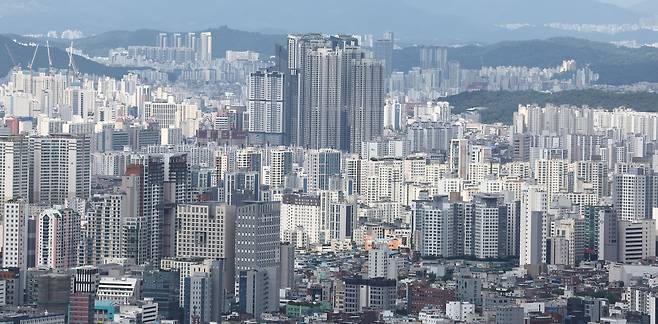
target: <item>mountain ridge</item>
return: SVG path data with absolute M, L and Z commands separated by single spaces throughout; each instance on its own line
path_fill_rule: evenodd
M 610 44 L 565 37 L 557 37 L 544 40 L 508 41 L 487 45 L 472 45 L 450 48 L 448 52 L 448 60 L 460 61 L 462 68 L 470 69 L 478 69 L 484 66 L 503 66 L 554 67 L 559 65 L 565 59 L 575 59 L 580 66 L 588 65 L 596 72 L 600 74 L 599 83 L 615 85 L 643 82 L 658 82 L 658 75 L 653 71 L 658 71 L 658 48 L 648 47 L 635 48 L 619 47 Z M 412 67 L 419 65 L 419 47 L 408 47 L 394 52 L 394 69 L 401 71 L 407 71 Z
M 441 38 L 457 42 L 490 41 L 499 39 L 509 31 L 495 27 L 500 24 L 529 23 L 537 25 L 556 22 L 588 24 L 608 24 L 635 23 L 642 15 L 630 10 L 592 0 L 497 0 L 493 7 L 490 0 L 339 0 L 327 1 L 285 0 L 285 6 L 278 1 L 246 0 L 238 2 L 230 0 L 190 0 L 183 2 L 170 1 L 165 7 L 160 0 L 142 0 L 138 1 L 118 0 L 108 4 L 83 0 L 61 0 L 57 1 L 37 0 L 4 0 L 15 6 L 0 5 L 0 30 L 10 33 L 43 33 L 49 30 L 78 29 L 91 34 L 116 29 L 131 30 L 143 28 L 171 31 L 201 30 L 206 26 L 221 24 L 248 31 L 273 30 L 291 32 L 325 31 L 334 33 L 365 33 L 380 34 L 386 31 L 394 31 L 400 38 L 410 42 L 420 42 L 433 39 L 441 31 L 448 35 Z M 25 21 L 32 22 L 26 26 Z
M 16 60 L 16 65 L 20 65 L 22 68 L 26 68 L 30 63 L 34 54 L 35 47 L 16 43 L 10 38 L 0 34 L 0 78 L 6 76 L 14 66 L 13 61 Z M 81 73 L 112 76 L 118 78 L 127 73 L 130 69 L 122 68 L 110 67 L 90 60 L 81 56 L 74 55 L 74 61 L 77 69 Z M 64 50 L 51 45 L 50 51 L 54 69 L 68 69 L 69 63 L 69 54 Z M 41 46 L 38 50 L 34 60 L 33 69 L 36 70 L 49 68 L 47 49 Z

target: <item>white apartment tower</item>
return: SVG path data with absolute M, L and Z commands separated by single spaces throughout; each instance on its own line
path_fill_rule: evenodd
M 508 208 L 505 203 L 503 196 L 493 195 L 476 195 L 473 209 L 474 215 L 473 245 L 475 257 L 479 259 L 500 258 L 507 257 L 509 254 L 507 241 L 508 237 Z
M 119 193 L 115 194 L 97 195 L 91 198 L 90 202 L 93 207 L 93 212 L 88 215 L 87 229 L 89 232 L 89 237 L 92 237 L 92 259 L 95 264 L 101 264 L 105 258 L 124 258 L 129 256 L 125 253 L 127 246 L 123 243 L 127 242 L 124 230 L 124 224 L 126 223 L 127 205 L 127 197 L 123 194 Z
M 35 266 L 44 266 L 53 269 L 67 269 L 77 266 L 77 251 L 80 240 L 81 221 L 80 216 L 77 212 L 71 209 L 48 209 L 39 214 L 36 224 L 36 245 L 35 249 L 36 259 Z
M 270 156 L 269 163 L 270 171 L 269 182 L 268 184 L 272 187 L 284 187 L 285 183 L 286 176 L 292 172 L 293 162 L 293 158 L 294 156 L 292 150 L 283 147 L 279 147 L 274 149 L 269 152 Z
M 211 32 L 201 32 L 200 35 L 199 58 L 200 61 L 204 63 L 210 63 L 212 60 L 212 46 L 213 38 Z
M 29 205 L 23 201 L 11 201 L 3 204 L 3 250 L 2 267 L 16 267 L 26 271 L 28 265 L 28 233 Z
M 414 243 L 422 256 L 447 257 L 454 256 L 456 252 L 453 247 L 456 236 L 453 219 L 453 210 L 446 196 L 439 196 L 429 200 L 415 201 L 415 207 L 413 225 L 415 234 Z
M 30 138 L 30 145 L 34 154 L 32 179 L 33 201 L 46 205 L 63 205 L 66 199 L 71 200 L 75 198 L 87 199 L 90 194 L 90 183 L 91 179 L 90 172 L 91 165 L 90 142 L 89 137 L 60 134 L 51 136 Z
M 279 134 L 284 133 L 284 74 L 276 71 L 265 71 L 261 70 L 250 74 L 248 82 L 248 90 L 247 109 L 249 116 L 249 123 L 248 130 L 251 132 L 274 133 Z
M 630 168 L 625 172 L 616 173 L 613 177 L 612 190 L 613 206 L 619 220 L 626 221 L 632 221 L 650 219 L 652 214 L 652 172 L 644 168 Z
M 520 225 L 520 266 L 535 264 L 546 263 L 546 246 L 547 230 L 548 230 L 546 213 L 547 207 L 547 194 L 540 187 L 532 186 L 524 190 L 521 206 Z
M 5 201 L 16 199 L 29 199 L 30 171 L 30 164 L 32 157 L 27 138 L 20 136 L 2 136 L 0 139 L 0 173 L 2 176 L 0 183 L 0 200 Z
M 467 139 L 453 139 L 450 143 L 450 150 L 449 155 L 450 169 L 451 173 L 459 177 L 459 178 L 466 179 L 468 172 L 468 166 L 470 159 L 469 143 Z
M 388 247 L 383 247 L 379 248 L 374 248 L 368 251 L 368 278 L 382 278 L 396 280 L 398 279 L 398 261 L 397 257 L 393 251 L 389 250 Z
M 294 244 L 299 248 L 305 248 L 312 244 L 317 244 L 321 242 L 321 234 L 325 228 L 322 227 L 321 210 L 321 201 L 318 196 L 299 194 L 290 194 L 284 196 L 281 206 L 281 224 L 280 236 L 282 241 Z M 301 231 L 305 235 L 297 235 Z
M 541 186 L 550 194 L 568 190 L 568 163 L 564 160 L 554 160 L 539 160 L 535 161 L 535 167 L 534 172 L 537 185 Z

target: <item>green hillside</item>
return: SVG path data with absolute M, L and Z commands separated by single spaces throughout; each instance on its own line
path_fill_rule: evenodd
M 524 91 L 514 92 L 502 91 L 492 92 L 484 91 L 464 93 L 446 98 L 448 102 L 455 107 L 455 113 L 460 113 L 471 107 L 487 107 L 488 109 L 481 111 L 482 122 L 496 122 L 511 123 L 512 115 L 517 109 L 519 104 L 536 104 L 543 105 L 550 103 L 561 105 L 569 105 L 597 107 L 612 109 L 622 106 L 632 108 L 639 111 L 658 112 L 658 93 L 636 92 L 622 93 L 597 90 L 580 90 L 578 91 L 566 91 L 554 93 L 546 93 L 531 91 Z

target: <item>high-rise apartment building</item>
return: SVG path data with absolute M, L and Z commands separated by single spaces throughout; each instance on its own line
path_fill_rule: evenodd
M 36 265 L 48 267 L 54 269 L 67 269 L 77 266 L 77 260 L 78 256 L 77 251 L 80 240 L 80 216 L 78 212 L 71 209 L 59 208 L 46 210 L 38 216 L 36 232 Z
M 126 242 L 125 257 L 134 259 L 137 264 L 148 262 L 159 262 L 162 257 L 162 222 L 164 211 L 164 165 L 160 158 L 149 156 L 140 164 L 133 164 L 128 166 L 122 180 L 121 190 L 126 194 L 126 218 L 123 230 L 124 242 Z
M 286 177 L 292 173 L 293 167 L 293 163 L 294 153 L 289 149 L 283 147 L 272 149 L 269 153 L 269 181 L 267 184 L 271 187 L 284 187 L 285 183 Z
M 293 142 L 299 145 L 311 148 L 329 148 L 360 151 L 361 141 L 368 140 L 381 134 L 383 127 L 384 90 L 385 68 L 383 61 L 365 59 L 365 54 L 359 47 L 357 38 L 349 36 L 326 36 L 314 34 L 307 35 L 291 35 L 288 39 L 288 68 L 291 75 L 297 76 L 299 90 L 295 97 L 299 105 L 291 108 L 291 118 L 298 123 Z
M 529 187 L 524 190 L 521 204 L 520 225 L 520 265 L 540 264 L 546 262 L 546 240 L 548 236 L 548 222 L 546 213 L 548 204 L 547 199 L 547 194 L 540 187 Z
M 384 110 L 386 93 L 385 92 L 384 81 L 386 77 L 391 72 L 385 72 L 383 67 L 381 61 L 365 60 L 360 60 L 352 63 L 351 68 L 353 75 L 353 85 L 349 87 L 352 92 L 350 95 L 350 107 L 348 110 L 349 118 L 348 122 L 349 142 L 349 148 L 350 152 L 361 153 L 362 143 L 376 138 L 382 135 L 384 122 Z
M 85 199 L 89 197 L 91 176 L 90 171 L 91 165 L 90 142 L 89 137 L 59 134 L 43 137 L 30 138 L 30 146 L 34 155 L 32 173 L 32 180 L 33 202 L 48 205 L 63 205 L 65 201 L 79 198 Z
M 385 77 L 388 78 L 391 74 L 393 70 L 393 62 L 394 40 L 391 33 L 390 38 L 384 38 L 376 40 L 373 45 L 373 55 L 375 59 L 381 61 L 384 65 Z
M 212 61 L 213 53 L 213 37 L 211 32 L 201 32 L 200 35 L 200 42 L 198 51 L 199 55 L 199 60 L 204 63 L 208 64 Z
M 453 139 L 450 143 L 449 157 L 450 169 L 451 173 L 461 178 L 466 178 L 468 174 L 468 166 L 470 162 L 470 155 L 469 144 L 468 140 L 464 139 Z
M 248 128 L 249 132 L 257 132 L 279 134 L 286 132 L 285 123 L 286 114 L 284 100 L 285 91 L 284 88 L 285 82 L 283 73 L 276 71 L 265 71 L 261 70 L 250 74 L 248 86 L 247 111 L 249 115 L 249 124 Z
M 180 33 L 173 33 L 172 36 L 172 40 L 171 47 L 180 48 L 184 47 L 184 44 L 182 36 Z
M 14 267 L 23 270 L 27 270 L 28 266 L 28 237 L 29 233 L 28 224 L 30 213 L 29 205 L 24 201 L 11 201 L 3 204 L 3 209 L 2 213 L 3 219 L 3 250 L 2 267 Z
M 331 190 L 332 187 L 337 187 L 337 177 L 341 174 L 342 154 L 340 151 L 331 149 L 321 149 L 319 150 L 309 150 L 306 155 L 304 166 L 308 176 L 308 182 L 307 187 L 308 191 L 327 190 Z
M 15 199 L 29 199 L 30 185 L 30 165 L 32 158 L 31 150 L 29 148 L 29 143 L 27 138 L 22 136 L 2 136 L 0 139 L 0 171 L 2 175 L 2 179 L 0 182 L 0 198 L 4 201 Z
M 448 49 L 444 47 L 432 46 L 422 46 L 420 49 L 420 67 L 424 69 L 439 69 L 445 72 L 447 71 L 448 61 Z
M 163 32 L 158 34 L 157 43 L 158 47 L 163 48 L 168 47 L 168 34 Z
M 456 255 L 455 246 L 457 239 L 455 234 L 457 230 L 453 216 L 455 215 L 453 210 L 446 196 L 439 196 L 426 200 L 421 200 L 415 201 L 414 220 L 414 231 L 416 235 L 414 239 L 414 245 L 422 256 L 447 257 L 451 257 Z
M 638 221 L 652 218 L 653 190 L 652 179 L 653 173 L 650 169 L 642 168 L 631 168 L 624 172 L 617 173 L 613 175 L 612 188 L 612 194 L 613 206 L 619 220 L 628 221 Z
M 320 243 L 321 235 L 324 231 L 320 210 L 321 206 L 321 200 L 317 195 L 293 194 L 284 195 L 281 205 L 281 240 L 302 248 L 307 247 L 308 245 Z M 301 235 L 297 234 L 304 233 Z
M 514 221 L 510 221 L 509 210 L 502 195 L 491 195 L 484 194 L 480 195 L 476 195 L 473 204 L 473 248 L 474 256 L 479 259 L 505 258 L 513 253 L 509 249 L 508 238 L 510 238 L 508 233 L 514 225 Z
M 196 50 L 197 46 L 197 38 L 196 33 L 190 32 L 186 34 L 186 47 L 191 49 Z
M 91 260 L 96 264 L 101 264 L 105 258 L 124 258 L 130 256 L 126 253 L 128 243 L 125 236 L 124 227 L 127 217 L 128 208 L 126 195 L 122 193 L 114 194 L 96 195 L 91 198 L 90 202 L 93 211 L 88 216 L 87 230 L 91 239 Z
M 374 248 L 368 251 L 368 278 L 383 278 L 393 280 L 398 280 L 398 273 L 399 261 L 397 255 L 387 247 L 381 247 L 379 248 Z

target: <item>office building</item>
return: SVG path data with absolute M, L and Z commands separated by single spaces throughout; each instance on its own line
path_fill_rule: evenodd
M 204 202 L 206 203 L 186 204 L 177 205 L 176 214 L 176 222 L 177 226 L 176 237 L 176 258 L 184 258 L 223 259 L 227 274 L 230 278 L 234 278 L 235 256 L 235 241 L 236 207 L 214 202 Z
M 143 281 L 143 298 L 151 298 L 158 306 L 159 313 L 163 319 L 167 319 L 174 320 L 179 318 L 180 314 L 180 281 L 180 275 L 178 271 L 153 270 L 144 272 Z
M 183 298 L 181 299 L 185 323 L 194 323 L 221 322 L 221 317 L 224 312 L 227 295 L 226 289 L 229 289 L 223 285 L 225 281 L 224 263 L 220 260 L 216 260 L 206 259 L 203 264 L 193 265 L 189 268 L 190 273 L 182 281 L 183 287 L 182 294 Z
M 448 49 L 444 47 L 432 46 L 422 46 L 420 49 L 420 67 L 423 69 L 439 69 L 444 72 L 447 72 L 448 62 Z
M 193 273 L 191 276 L 184 279 L 185 294 L 184 307 L 184 323 L 207 323 L 211 321 L 212 311 L 212 286 L 210 282 L 210 275 L 207 273 Z
M 656 258 L 656 235 L 655 220 L 649 219 L 647 220 L 638 220 L 634 221 L 620 220 L 617 227 L 618 235 L 617 243 L 618 245 L 618 261 L 624 263 L 632 263 L 644 260 Z
M 391 74 L 393 70 L 393 61 L 394 41 L 392 33 L 387 37 L 376 40 L 373 45 L 373 55 L 375 59 L 383 62 L 385 67 L 385 77 L 388 78 Z
M 395 308 L 396 292 L 396 281 L 382 278 L 366 279 L 359 277 L 352 277 L 344 279 L 345 291 L 345 298 L 344 302 L 345 312 L 350 313 L 356 313 L 367 309 L 379 311 L 391 310 Z
M 332 188 L 338 188 L 338 179 L 341 173 L 341 160 L 342 156 L 341 151 L 329 149 L 322 149 L 318 150 L 309 150 L 306 155 L 304 162 L 304 168 L 308 176 L 307 191 L 312 192 L 319 190 L 332 190 Z
M 119 305 L 133 304 L 140 300 L 142 291 L 141 288 L 142 282 L 142 278 L 120 277 L 101 276 L 98 287 L 98 289 L 96 293 L 97 299 L 111 301 Z
M 49 273 L 38 276 L 38 295 L 36 303 L 39 307 L 48 311 L 49 313 L 62 314 L 66 313 L 70 300 L 71 290 L 70 292 L 71 279 L 70 275 L 66 274 Z
M 278 202 L 247 202 L 237 208 L 235 231 L 235 245 L 236 275 L 248 271 L 267 272 L 265 276 L 268 288 L 267 303 L 254 308 L 270 312 L 278 310 L 279 292 L 280 242 L 279 238 L 280 228 L 280 208 Z M 239 287 L 239 293 L 244 294 L 243 287 Z M 259 319 L 261 314 L 250 314 Z

